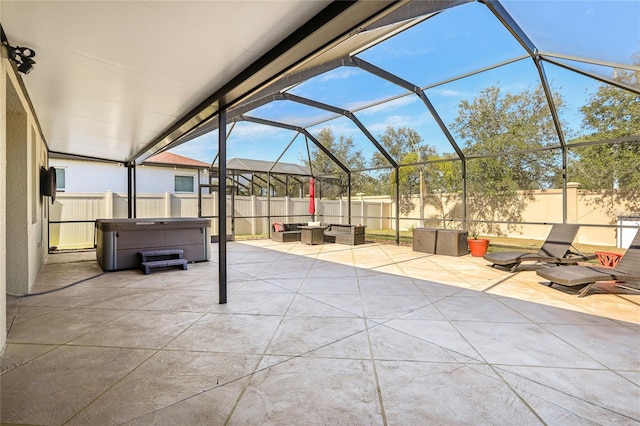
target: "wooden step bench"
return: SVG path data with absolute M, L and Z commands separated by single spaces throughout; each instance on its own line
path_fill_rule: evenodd
M 159 250 L 151 250 L 138 252 L 141 258 L 141 268 L 146 275 L 150 274 L 152 268 L 160 268 L 176 266 L 181 266 L 183 270 L 187 270 L 187 259 L 183 258 L 183 249 L 161 249 Z

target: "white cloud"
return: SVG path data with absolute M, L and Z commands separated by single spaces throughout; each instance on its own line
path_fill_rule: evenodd
M 418 97 L 414 95 L 409 95 L 387 102 L 368 108 L 357 113 L 359 115 L 365 116 L 369 116 L 384 112 L 391 111 L 420 101 Z M 372 101 L 361 102 L 364 106 Z
M 349 78 L 359 72 L 357 69 L 350 67 L 341 67 L 334 70 L 330 71 L 319 76 L 319 81 L 323 83 L 334 80 L 344 80 Z
M 310 79 L 296 86 L 291 92 L 299 96 L 310 98 L 316 98 L 318 93 L 323 91 L 324 84 L 331 81 L 344 80 L 351 78 L 356 74 L 360 72 L 358 69 L 350 67 L 340 67 Z
M 446 89 L 436 88 L 434 89 L 430 89 L 429 91 L 430 93 L 434 93 L 441 96 L 448 97 L 462 97 L 464 96 L 464 92 L 462 92 L 454 90 Z
M 332 130 L 334 137 L 339 138 L 341 135 L 347 138 L 361 132 L 353 122 L 345 118 L 346 119 L 340 119 L 332 120 L 309 129 L 310 133 L 315 136 L 324 128 L 328 128 Z
M 209 163 L 213 160 L 218 150 L 218 146 L 217 137 L 211 133 L 209 133 L 200 137 L 182 144 L 177 147 L 170 150 L 170 152 L 190 158 Z
M 398 59 L 406 58 L 423 57 L 437 50 L 435 47 L 431 46 L 423 45 L 419 47 L 412 45 L 411 48 L 406 48 L 403 46 L 399 46 L 396 45 L 382 48 L 377 52 L 377 56 L 387 58 L 400 58 Z

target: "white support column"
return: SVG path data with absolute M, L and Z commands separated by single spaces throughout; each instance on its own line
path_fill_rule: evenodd
M 290 212 L 290 206 L 291 208 L 290 202 L 290 198 L 287 194 L 285 197 L 285 217 L 287 217 L 287 220 L 285 221 L 289 222 L 289 219 L 288 219 Z
M 109 219 L 114 217 L 114 195 L 112 190 L 108 190 L 105 194 L 105 202 L 104 217 Z
M 171 194 L 168 190 L 167 192 L 165 192 L 164 202 L 165 206 L 164 210 L 164 217 L 170 218 L 171 216 Z
M 566 194 L 567 214 L 567 223 L 577 223 L 578 219 L 577 213 L 578 207 L 578 189 L 580 184 L 576 182 L 568 182 L 566 186 L 567 188 Z
M 251 231 L 252 235 L 256 235 L 257 233 L 257 226 L 256 222 L 257 210 L 257 200 L 255 195 L 252 195 L 251 198 Z

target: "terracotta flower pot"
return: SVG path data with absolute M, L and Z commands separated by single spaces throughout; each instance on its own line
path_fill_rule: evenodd
M 487 252 L 490 240 L 486 239 L 468 239 L 468 243 L 470 251 L 472 256 L 476 257 L 480 257 L 484 256 Z

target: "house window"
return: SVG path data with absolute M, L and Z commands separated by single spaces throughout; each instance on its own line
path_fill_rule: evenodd
M 194 176 L 175 176 L 175 193 L 194 193 Z
M 59 192 L 64 192 L 66 188 L 65 175 L 66 177 L 66 169 L 64 168 L 56 168 L 56 191 Z

